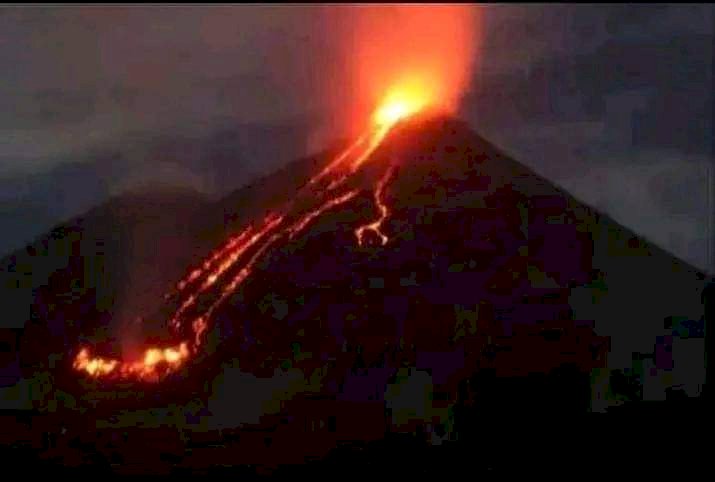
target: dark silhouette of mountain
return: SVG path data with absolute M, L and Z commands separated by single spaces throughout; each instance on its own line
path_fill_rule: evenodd
M 2 204 L 0 211 L 0 229 L 3 233 L 3 237 L 0 241 L 0 253 L 5 254 L 18 248 L 38 237 L 42 233 L 63 221 L 74 217 L 105 201 L 109 196 L 109 187 L 105 179 L 99 173 L 96 165 L 68 161 L 46 172 L 29 175 L 2 175 L 2 189 L 0 193 Z
M 157 296 L 170 285 L 172 278 L 182 274 L 181 264 L 187 261 L 186 254 L 193 248 L 186 245 L 187 240 L 185 222 L 206 202 L 200 194 L 189 190 L 160 187 L 150 191 L 131 191 L 62 224 L 58 225 L 47 234 L 39 237 L 30 245 L 7 256 L 0 261 L 2 321 L 0 327 L 4 329 L 19 329 L 23 331 L 20 356 L 22 362 L 31 366 L 47 365 L 47 355 L 60 356 L 83 336 L 106 336 L 101 333 L 113 326 L 119 326 L 152 306 Z
M 31 325 L 40 331 L 29 336 L 26 358 L 52 372 L 57 387 L 75 395 L 78 406 L 91 407 L 92 421 L 112 417 L 117 411 L 195 402 L 225 430 L 187 429 L 200 414 L 180 412 L 181 428 L 134 429 L 124 450 L 95 443 L 98 453 L 161 452 L 186 470 L 209 464 L 213 453 L 233 464 L 276 464 L 324 456 L 343 441 L 395 440 L 398 433 L 411 433 L 410 444 L 453 440 L 476 447 L 484 444 L 484 431 L 497 432 L 500 425 L 514 430 L 520 423 L 548 431 L 545 421 L 584 414 L 593 408 L 601 379 L 629 364 L 633 355 L 652 352 L 668 318 L 703 319 L 703 274 L 578 200 L 505 155 L 457 119 L 422 115 L 396 126 L 372 156 L 360 182 L 373 186 L 389 162 L 397 166 L 383 197 L 390 212 L 381 229 L 390 239 L 383 247 L 376 237 L 363 246 L 356 243 L 354 228 L 378 216 L 370 189 L 324 214 L 301 235 L 266 252 L 250 278 L 213 316 L 204 351 L 192 358 L 185 368 L 158 385 L 136 384 L 115 385 L 83 380 L 69 368 L 72 358 L 61 350 L 109 324 L 110 311 L 100 282 L 89 286 L 87 261 L 97 244 L 79 248 L 74 264 L 46 267 L 44 288 L 35 288 Z M 177 246 L 173 252 L 155 238 L 156 252 L 144 262 L 157 273 L 156 288 L 168 288 L 188 266 L 196 266 L 213 247 L 247 223 L 291 199 L 307 179 L 330 161 L 335 151 L 297 162 L 185 217 L 176 207 L 160 206 L 155 215 L 138 203 L 136 215 L 148 215 Z M 72 331 L 64 324 L 65 343 L 47 342 L 54 320 L 75 320 L 82 325 Z M 231 387 L 226 371 L 237 367 L 242 374 L 254 380 Z M 2 263 L 5 278 L 20 282 L 18 261 Z M 205 433 L 223 445 L 214 451 L 194 439 Z M 123 256 L 105 270 L 122 282 Z M 268 379 L 274 392 L 262 400 L 252 395 Z M 116 233 L 110 218 L 94 214 L 92 223 L 108 223 L 108 233 Z M 42 354 L 56 352 L 59 362 L 53 369 Z M 146 311 L 161 323 L 161 307 L 152 305 Z M 65 415 L 92 433 L 91 422 Z M 252 404 L 260 407 L 257 420 L 248 422 Z M 75 235 L 66 229 L 53 234 L 62 240 Z M 42 241 L 27 250 L 28 257 L 44 246 Z M 645 398 L 634 389 L 631 399 Z
M 0 259 L 0 305 L 3 309 L 0 329 L 22 331 L 22 348 L 19 355 L 29 367 L 47 367 L 48 355 L 67 361 L 67 352 L 77 340 L 107 341 L 119 325 L 125 327 L 137 316 L 146 315 L 142 329 L 151 329 L 151 317 L 162 297 L 183 274 L 187 266 L 197 264 L 234 229 L 263 212 L 264 207 L 287 201 L 300 182 L 318 167 L 321 157 L 299 160 L 267 177 L 248 185 L 219 202 L 211 202 L 190 189 L 157 186 L 131 190 L 54 228 L 25 247 Z M 115 342 L 112 350 L 121 349 Z M 142 336 L 141 330 L 132 335 Z
M 310 119 L 297 118 L 275 123 L 253 123 L 237 122 L 231 118 L 217 121 L 218 127 L 201 126 L 202 134 L 196 135 L 195 129 L 177 130 L 166 136 L 129 135 L 115 146 L 102 144 L 66 156 L 43 159 L 41 164 L 52 166 L 38 172 L 0 172 L 0 232 L 4 233 L 0 241 L 0 253 L 5 254 L 18 249 L 52 228 L 106 202 L 116 194 L 143 184 L 156 187 L 159 183 L 199 190 L 217 199 L 245 184 L 246 180 L 266 175 L 299 152 L 304 152 Z

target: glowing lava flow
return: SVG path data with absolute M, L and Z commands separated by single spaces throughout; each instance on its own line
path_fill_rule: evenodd
M 143 359 L 132 363 L 122 363 L 118 361 L 100 357 L 90 357 L 88 350 L 83 348 L 75 359 L 74 368 L 95 377 L 109 376 L 115 374 L 125 378 L 133 376 L 144 379 L 157 378 L 161 373 L 170 371 L 181 365 L 189 355 L 188 344 L 184 342 L 174 347 L 147 349 Z
M 85 347 L 78 354 L 74 362 L 74 368 L 86 372 L 92 376 L 96 376 L 107 375 L 113 372 L 119 363 L 115 360 L 109 360 L 99 357 L 90 357 L 89 352 Z
M 200 278 L 203 275 L 216 263 L 221 259 L 225 257 L 237 247 L 251 231 L 253 227 L 249 226 L 239 234 L 233 237 L 226 243 L 224 247 L 218 250 L 206 261 L 199 267 L 190 272 L 188 276 L 181 280 L 177 285 L 178 290 L 183 290 L 186 286 Z
M 196 303 L 198 296 L 210 289 L 220 277 L 234 265 L 244 253 L 263 238 L 268 233 L 280 224 L 283 220 L 282 215 L 274 218 L 269 218 L 262 229 L 257 232 L 247 240 L 243 236 L 239 236 L 238 239 L 245 242 L 236 244 L 232 250 L 225 253 L 221 262 L 208 274 L 196 292 L 191 294 L 181 305 L 170 322 L 170 326 L 177 330 L 180 326 L 181 316 L 191 307 Z M 247 229 L 244 233 L 248 233 Z
M 91 355 L 89 349 L 83 347 L 74 359 L 73 368 L 95 378 L 127 378 L 155 381 L 181 367 L 192 354 L 197 352 L 201 345 L 203 336 L 214 313 L 250 276 L 261 257 L 280 240 L 291 240 L 304 231 L 311 222 L 328 211 L 353 199 L 359 194 L 360 189 L 342 190 L 346 183 L 374 153 L 395 123 L 421 109 L 422 104 L 414 99 L 397 96 L 388 96 L 388 102 L 375 113 L 373 128 L 346 149 L 308 182 L 280 213 L 267 216 L 260 227 L 248 226 L 217 249 L 197 268 L 192 270 L 177 285 L 177 294 L 182 301 L 168 324 L 180 338 L 185 338 L 187 325 L 191 331 L 190 341 L 182 341 L 170 347 L 153 347 L 145 349 L 143 358 L 132 362 Z M 378 235 L 383 246 L 389 238 L 379 229 L 390 213 L 382 197 L 395 169 L 389 165 L 374 189 L 374 201 L 379 213 L 378 219 L 355 230 L 358 243 L 363 246 L 365 233 L 370 230 Z M 190 315 L 201 306 L 199 300 L 211 295 L 215 299 L 201 312 Z M 324 190 L 314 192 L 314 186 L 330 175 L 330 181 Z M 317 207 L 301 208 L 307 198 L 309 206 L 318 201 Z M 166 294 L 165 299 L 171 298 L 173 294 Z M 221 288 L 212 295 L 213 288 Z
M 357 148 L 365 142 L 366 136 L 364 135 L 359 138 L 334 160 L 330 163 L 317 175 L 309 180 L 308 184 L 313 185 L 317 183 L 330 173 L 340 166 Z M 328 188 L 330 191 L 331 187 Z
M 196 332 L 200 326 L 205 331 L 205 320 L 211 317 L 215 309 L 219 307 L 247 278 L 251 273 L 254 266 L 263 254 L 277 241 L 287 233 L 290 239 L 292 239 L 306 228 L 309 223 L 328 210 L 345 203 L 354 198 L 359 193 L 354 190 L 341 196 L 334 198 L 312 211 L 302 217 L 283 232 L 275 234 L 269 238 L 265 244 L 261 246 L 234 278 L 222 291 L 221 295 L 208 309 L 205 314 L 197 319 L 194 323 L 199 323 L 199 327 L 194 326 Z
M 354 190 L 338 197 L 331 199 L 317 209 L 304 216 L 300 221 L 290 228 L 289 232 L 290 234 L 289 238 L 292 239 L 298 234 L 313 220 L 327 211 L 352 199 L 358 194 L 358 191 Z
M 361 226 L 354 231 L 360 246 L 364 245 L 364 236 L 367 231 L 372 231 L 379 237 L 380 241 L 383 246 L 388 242 L 388 238 L 379 228 L 388 216 L 388 209 L 383 200 L 382 199 L 383 192 L 394 171 L 394 167 L 390 166 L 380 180 L 374 194 L 375 205 L 376 205 L 380 213 L 379 218 L 374 222 Z

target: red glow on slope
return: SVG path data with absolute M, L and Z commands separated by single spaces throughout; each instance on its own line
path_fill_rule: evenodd
M 388 237 L 380 230 L 381 224 L 385 221 L 389 214 L 389 211 L 382 198 L 385 187 L 394 172 L 394 167 L 387 168 L 388 169 L 380 180 L 374 194 L 375 205 L 379 209 L 380 214 L 377 220 L 371 223 L 361 226 L 354 231 L 360 246 L 364 245 L 364 236 L 367 231 L 372 231 L 379 237 L 380 241 L 383 246 L 389 241 Z
M 100 357 L 90 357 L 89 352 L 86 348 L 81 350 L 75 359 L 74 368 L 96 378 L 112 376 L 117 376 L 123 378 L 135 378 L 143 380 L 157 380 L 161 375 L 175 370 L 183 364 L 189 357 L 189 351 L 187 343 L 183 342 L 175 346 L 163 348 L 151 348 L 146 350 L 143 359 L 132 362 L 126 362 Z
M 136 361 L 130 361 L 92 356 L 89 349 L 83 348 L 74 359 L 74 368 L 92 377 L 149 379 L 155 380 L 179 367 L 189 358 L 199 352 L 215 311 L 250 278 L 260 260 L 271 248 L 295 238 L 312 222 L 329 211 L 354 199 L 361 190 L 347 184 L 362 181 L 356 174 L 373 155 L 396 123 L 428 106 L 449 112 L 456 106 L 471 75 L 471 63 L 476 57 L 472 51 L 477 45 L 478 16 L 473 6 L 401 6 L 363 6 L 353 9 L 325 9 L 329 21 L 322 23 L 329 30 L 335 28 L 339 38 L 330 43 L 338 46 L 344 59 L 352 59 L 347 65 L 333 62 L 336 74 L 319 76 L 315 91 L 341 114 L 335 117 L 345 123 L 338 130 L 354 134 L 370 116 L 371 128 L 330 162 L 296 194 L 296 199 L 312 201 L 306 211 L 298 211 L 303 202 L 288 202 L 279 215 L 271 216 L 253 226 L 249 226 L 211 253 L 201 265 L 192 268 L 165 299 L 177 300 L 178 307 L 168 322 L 179 341 L 166 348 L 148 347 Z M 368 232 L 375 232 L 383 246 L 389 239 L 380 229 L 390 213 L 384 197 L 391 174 L 389 163 L 384 174 L 372 189 L 378 215 L 377 219 L 354 230 L 358 243 L 362 245 Z M 381 106 L 373 112 L 369 110 L 377 104 Z M 288 83 L 295 78 L 283 76 Z M 385 95 L 385 86 L 393 87 Z M 305 59 L 295 59 L 303 66 Z
M 339 197 L 331 199 L 317 209 L 311 212 L 305 216 L 289 230 L 290 234 L 290 239 L 292 239 L 304 229 L 313 220 L 327 211 L 352 199 L 359 193 L 357 191 L 353 190 Z
M 92 356 L 87 348 L 83 348 L 75 358 L 73 366 L 77 370 L 95 378 L 157 380 L 181 367 L 192 354 L 198 353 L 214 312 L 249 279 L 261 258 L 281 240 L 288 242 L 304 231 L 308 225 L 327 212 L 356 198 L 360 189 L 347 190 L 341 189 L 374 153 L 396 122 L 427 105 L 427 100 L 414 91 L 396 89 L 387 97 L 385 103 L 375 114 L 375 126 L 339 155 L 306 184 L 312 189 L 301 189 L 293 200 L 282 210 L 282 214 L 271 214 L 264 219 L 260 228 L 249 226 L 211 253 L 199 268 L 193 269 L 177 285 L 177 293 L 182 301 L 169 322 L 169 326 L 179 335 L 190 329 L 190 338 L 168 347 L 147 347 L 139 360 L 130 361 Z M 355 232 L 359 245 L 363 245 L 365 233 L 372 230 L 384 246 L 389 240 L 380 228 L 389 215 L 389 210 L 382 197 L 395 169 L 388 165 L 374 188 L 374 202 L 380 214 L 375 221 L 358 227 Z M 322 191 L 313 192 L 312 187 L 325 178 L 331 178 L 327 188 Z M 313 203 L 318 201 L 316 206 L 301 212 L 299 200 L 307 198 Z M 214 301 L 197 313 L 204 297 L 213 295 Z M 343 193 L 332 194 L 339 189 Z M 230 271 L 236 272 L 229 278 Z
M 313 185 L 320 181 L 326 176 L 337 168 L 366 140 L 366 136 L 362 135 L 364 136 L 359 137 L 356 142 L 351 145 L 341 154 L 334 160 L 325 167 L 319 174 L 309 180 L 309 185 Z M 330 186 L 328 189 L 331 190 Z
M 279 225 L 282 221 L 284 217 L 279 216 L 277 217 L 270 217 L 266 220 L 263 228 L 257 232 L 247 240 L 241 236 L 236 239 L 240 240 L 234 245 L 232 250 L 223 253 L 223 260 L 216 266 L 211 271 L 207 271 L 207 275 L 200 287 L 185 300 L 176 312 L 169 325 L 177 329 L 180 325 L 180 318 L 186 310 L 193 306 L 197 300 L 197 296 L 202 294 L 212 287 L 216 281 L 234 265 L 245 252 L 258 242 L 269 232 Z M 243 232 L 247 233 L 249 229 Z M 246 241 L 242 243 L 239 241 Z
M 100 357 L 95 357 L 93 358 L 89 356 L 89 351 L 85 348 L 80 351 L 76 358 L 73 366 L 77 369 L 85 372 L 91 376 L 97 376 L 107 375 L 113 372 L 118 365 L 118 361 L 105 359 Z
M 230 238 L 223 248 L 218 250 L 206 261 L 199 267 L 190 272 L 189 275 L 182 280 L 177 285 L 178 290 L 182 290 L 189 284 L 197 280 L 213 266 L 218 261 L 236 248 L 245 238 L 252 229 L 252 226 L 248 226 L 239 234 Z

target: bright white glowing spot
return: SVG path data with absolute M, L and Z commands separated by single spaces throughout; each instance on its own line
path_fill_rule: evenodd
M 426 107 L 430 102 L 429 90 L 415 84 L 393 89 L 386 97 L 382 104 L 375 112 L 373 116 L 373 121 L 379 126 L 390 126 L 409 116 L 414 114 Z

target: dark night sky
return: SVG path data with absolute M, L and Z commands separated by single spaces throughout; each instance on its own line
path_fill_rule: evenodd
M 324 148 L 342 131 L 339 102 L 349 102 L 350 58 L 340 40 L 341 30 L 366 7 L 250 7 L 44 8 L 0 8 L 0 180 L 0 253 L 17 247 L 60 220 L 79 213 L 127 187 L 158 181 L 190 187 L 214 197 L 303 154 Z M 482 26 L 476 50 L 479 60 L 462 112 L 477 130 L 520 160 L 674 253 L 702 268 L 706 267 L 707 220 L 705 168 L 712 152 L 712 109 L 713 7 L 708 5 L 552 5 L 493 5 L 478 7 Z M 217 145 L 226 149 L 220 156 L 228 165 L 215 161 Z

